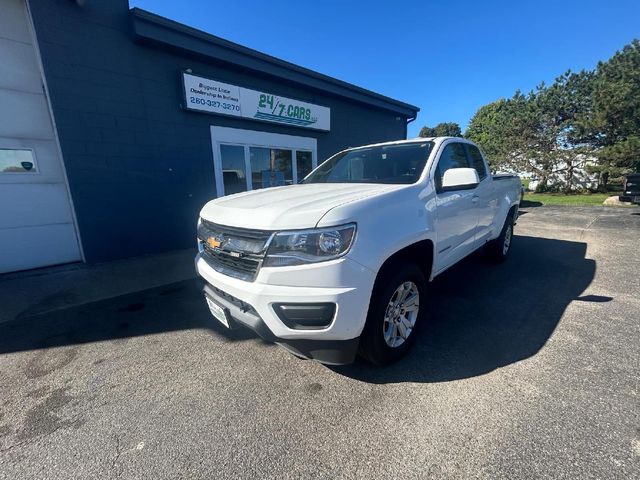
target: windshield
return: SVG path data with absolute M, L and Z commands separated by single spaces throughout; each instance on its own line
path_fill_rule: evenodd
M 304 179 L 302 183 L 368 183 L 391 184 L 408 184 L 415 183 L 420 177 L 434 143 L 426 140 L 425 142 L 368 147 L 345 151 L 331 157 Z

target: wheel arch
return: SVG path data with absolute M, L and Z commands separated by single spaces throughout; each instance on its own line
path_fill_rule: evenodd
M 378 270 L 375 280 L 376 284 L 383 274 L 396 263 L 403 261 L 409 261 L 415 263 L 423 273 L 426 281 L 430 281 L 432 275 L 434 255 L 434 244 L 432 240 L 428 239 L 423 239 L 406 246 L 395 252 L 384 261 Z
M 410 244 L 396 251 L 383 262 L 377 273 L 367 314 L 367 320 L 361 333 L 359 346 L 361 355 L 376 365 L 383 365 L 393 362 L 402 356 L 410 346 L 415 335 L 409 336 L 409 341 L 402 344 L 391 351 L 388 344 L 385 348 L 381 327 L 384 323 L 383 317 L 375 314 L 378 312 L 383 313 L 383 307 L 381 302 L 389 302 L 383 293 L 386 287 L 395 285 L 390 281 L 386 283 L 382 281 L 387 275 L 394 275 L 393 266 L 408 263 L 412 270 L 418 269 L 422 271 L 425 285 L 429 280 L 433 263 L 433 253 L 434 243 L 428 239 L 423 239 Z M 420 309 L 424 317 L 425 309 Z
M 495 216 L 494 222 L 492 226 L 492 234 L 490 238 L 493 239 L 497 238 L 502 230 L 505 222 L 508 217 L 512 212 L 516 215 L 519 205 L 518 201 L 506 201 L 502 204 L 505 206 L 500 209 L 499 214 Z

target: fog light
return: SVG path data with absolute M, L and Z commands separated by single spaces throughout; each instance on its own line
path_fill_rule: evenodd
M 273 309 L 282 322 L 289 328 L 294 329 L 320 329 L 328 327 L 332 321 L 335 313 L 336 307 L 334 303 L 307 303 L 303 304 L 274 304 Z

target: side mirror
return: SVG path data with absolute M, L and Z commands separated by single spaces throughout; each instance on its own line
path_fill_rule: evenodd
M 479 177 L 477 171 L 473 168 L 453 168 L 445 171 L 442 181 L 441 191 L 449 191 L 471 189 L 475 188 L 479 183 Z

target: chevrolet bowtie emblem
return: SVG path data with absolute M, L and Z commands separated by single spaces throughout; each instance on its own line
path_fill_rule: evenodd
M 214 237 L 209 237 L 207 240 L 207 244 L 212 248 L 220 248 L 221 244 L 221 242 L 218 238 Z

